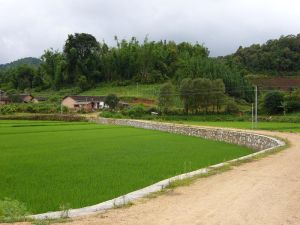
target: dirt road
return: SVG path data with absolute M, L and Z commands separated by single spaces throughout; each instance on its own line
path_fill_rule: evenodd
M 69 223 L 65 223 L 65 225 L 154 225 L 262 225 L 266 224 L 273 225 L 300 224 L 300 134 L 266 132 L 257 132 L 259 133 L 273 135 L 280 137 L 286 138 L 291 142 L 291 147 L 283 151 L 260 160 L 238 166 L 231 170 L 211 177 L 199 179 L 194 183 L 189 186 L 178 188 L 168 193 L 153 199 L 138 203 L 128 208 L 112 210 L 105 213 L 87 217 L 75 219 Z

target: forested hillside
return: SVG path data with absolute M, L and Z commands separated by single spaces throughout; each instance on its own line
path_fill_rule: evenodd
M 232 55 L 226 57 L 228 64 L 237 66 L 245 73 L 257 73 L 273 75 L 300 75 L 300 34 L 296 35 L 282 36 L 278 39 L 268 41 L 264 44 L 254 44 L 249 47 L 240 47 L 237 52 Z
M 51 89 L 56 90 L 66 87 L 73 87 L 82 91 L 89 89 L 100 83 L 111 82 L 115 82 L 121 85 L 126 85 L 132 83 L 150 84 L 157 83 L 162 83 L 170 80 L 174 83 L 179 85 L 182 79 L 187 78 L 207 78 L 211 80 L 222 79 L 226 88 L 226 93 L 236 97 L 249 98 L 247 90 L 250 86 L 247 83 L 239 70 L 233 66 L 229 66 L 221 60 L 209 57 L 209 50 L 205 47 L 197 43 L 193 44 L 185 42 L 179 43 L 172 41 L 150 41 L 146 38 L 141 44 L 135 37 L 130 40 L 119 40 L 116 36 L 115 40 L 117 44 L 113 47 L 109 47 L 105 42 L 98 42 L 95 37 L 89 34 L 82 33 L 80 34 L 69 35 L 61 52 L 50 49 L 46 50 L 41 58 L 41 65 L 37 68 L 27 65 L 7 69 L 0 74 L 1 83 L 5 89 L 22 90 L 26 89 L 45 90 Z

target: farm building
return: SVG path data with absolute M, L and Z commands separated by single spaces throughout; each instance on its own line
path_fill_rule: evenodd
M 0 90 L 0 105 L 8 104 L 10 101 L 10 100 L 4 91 Z
M 10 101 L 9 97 L 8 97 L 4 95 L 0 95 L 0 105 L 4 105 L 10 103 Z
M 20 94 L 15 96 L 17 97 L 15 98 L 19 98 L 19 102 L 25 103 L 29 103 L 33 101 L 32 100 L 35 98 L 30 94 Z
M 38 103 L 45 100 L 43 100 L 39 98 L 35 98 L 30 94 L 15 94 L 8 96 L 7 96 L 5 92 L 1 91 L 0 94 L 0 104 L 4 104 L 15 103 Z
M 75 111 L 82 109 L 86 111 L 91 111 L 101 109 L 106 107 L 104 103 L 105 97 L 103 96 L 67 96 L 63 99 L 62 104 L 62 105 L 72 110 L 76 110 Z

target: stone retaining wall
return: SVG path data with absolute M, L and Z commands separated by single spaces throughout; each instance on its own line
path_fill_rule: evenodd
M 256 151 L 258 151 L 278 146 L 279 145 L 278 140 L 273 138 L 262 135 L 227 129 L 217 128 L 205 128 L 187 125 L 176 124 L 137 120 L 125 119 L 116 119 L 100 118 L 95 120 L 95 122 L 103 124 L 109 124 L 130 126 L 140 128 L 153 130 L 157 130 L 167 132 L 192 136 L 200 137 L 213 140 L 222 141 L 248 147 Z

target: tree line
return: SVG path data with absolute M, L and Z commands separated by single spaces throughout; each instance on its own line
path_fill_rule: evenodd
M 204 46 L 197 43 L 193 44 L 187 42 L 177 43 L 173 41 L 149 41 L 147 37 L 143 42 L 140 42 L 134 37 L 129 40 L 120 40 L 115 36 L 116 45 L 110 48 L 105 42 L 98 42 L 95 37 L 89 34 L 81 33 L 69 35 L 63 47 L 63 51 L 49 49 L 45 51 L 41 58 L 41 64 L 36 67 L 25 65 L 0 71 L 0 79 L 1 85 L 8 89 L 22 90 L 29 89 L 41 90 L 52 89 L 57 90 L 67 87 L 76 87 L 82 91 L 91 88 L 97 84 L 103 82 L 117 82 L 121 85 L 125 85 L 129 83 L 162 83 L 171 80 L 179 84 L 183 79 L 188 78 L 194 79 L 199 78 L 205 78 L 211 80 L 221 79 L 224 83 L 226 93 L 240 98 L 251 99 L 251 94 L 244 89 L 250 87 L 237 67 L 227 65 L 223 60 L 209 57 L 209 50 Z
M 192 113 L 196 114 L 200 112 L 204 112 L 206 113 L 211 112 L 215 112 L 219 113 L 221 111 L 221 107 L 225 104 L 227 97 L 225 93 L 225 87 L 224 82 L 220 79 L 212 80 L 205 78 L 194 78 L 196 79 L 188 78 L 184 78 L 180 83 L 178 91 L 176 91 L 172 83 L 168 82 L 161 86 L 158 99 L 158 105 L 162 112 L 168 112 L 173 105 L 175 96 L 178 94 L 183 104 L 185 113 L 187 114 Z

